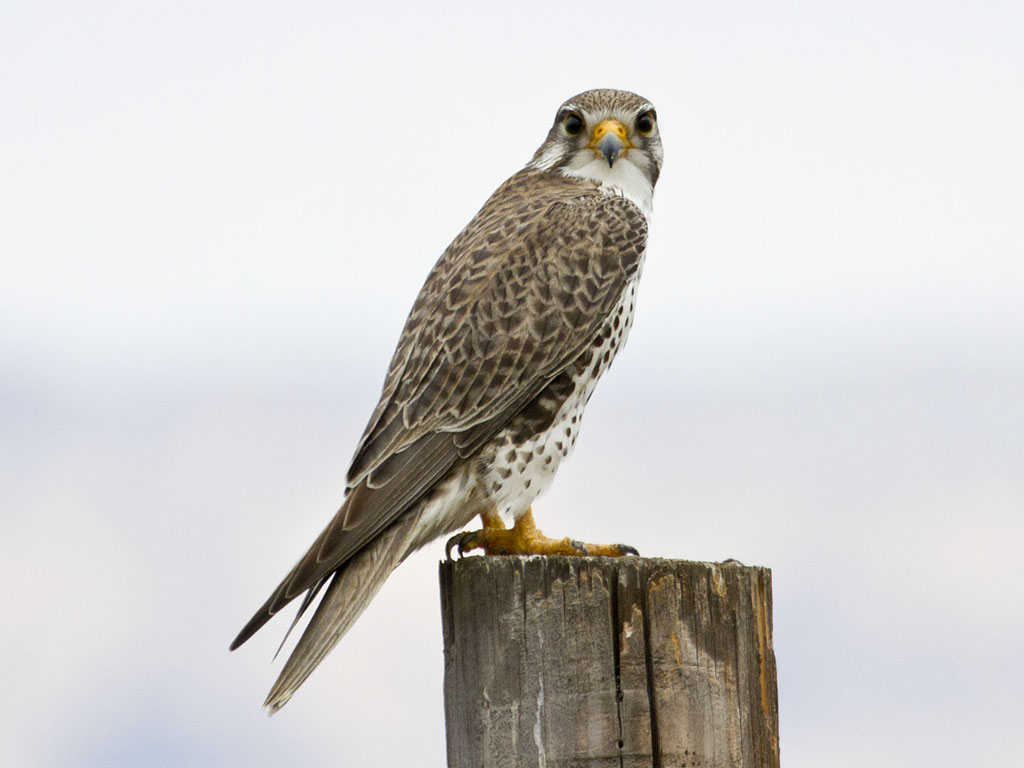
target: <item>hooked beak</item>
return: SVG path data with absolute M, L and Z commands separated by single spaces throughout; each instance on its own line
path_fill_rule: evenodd
M 605 119 L 594 130 L 589 147 L 607 160 L 609 167 L 612 167 L 615 160 L 624 149 L 630 149 L 632 145 L 628 139 L 626 127 L 621 121 L 614 119 Z

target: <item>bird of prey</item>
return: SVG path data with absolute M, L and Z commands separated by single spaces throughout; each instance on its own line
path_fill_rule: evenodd
M 462 529 L 479 514 L 483 529 L 453 536 L 447 551 L 483 550 L 485 554 L 635 555 L 626 545 L 597 545 L 543 536 L 534 523 L 530 505 L 547 488 L 576 441 L 583 411 L 598 380 L 625 341 L 633 319 L 637 285 L 644 262 L 652 197 L 664 156 L 653 104 L 632 92 L 605 89 L 586 91 L 564 102 L 545 140 L 525 167 L 502 184 L 436 262 L 413 305 L 387 373 L 381 396 L 352 459 L 343 504 L 321 534 L 230 645 L 234 651 L 289 602 L 305 593 L 299 616 L 326 585 L 319 605 L 264 703 L 272 713 L 282 707 L 357 619 L 389 575 L 412 552 L 436 538 Z

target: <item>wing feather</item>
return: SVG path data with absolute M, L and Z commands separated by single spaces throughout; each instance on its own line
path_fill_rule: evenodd
M 349 494 L 333 519 L 232 644 L 237 648 L 283 606 L 340 568 L 426 494 L 460 461 L 474 454 L 587 348 L 640 266 L 646 244 L 647 225 L 641 210 L 625 199 L 607 195 L 590 183 L 528 168 L 501 186 L 435 265 L 413 307 L 391 363 L 379 401 L 354 456 L 348 475 Z

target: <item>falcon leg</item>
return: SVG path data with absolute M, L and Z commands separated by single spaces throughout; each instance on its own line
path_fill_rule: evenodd
M 535 554 L 577 556 L 607 556 L 616 557 L 631 554 L 638 554 L 634 548 L 622 544 L 602 545 L 588 544 L 567 538 L 553 539 L 547 537 L 537 528 L 532 515 L 532 510 L 528 509 L 515 523 L 512 529 L 506 528 L 497 512 L 492 510 L 481 514 L 484 526 L 481 530 L 465 532 L 455 535 L 447 542 L 446 552 L 450 560 L 452 549 L 457 546 L 460 556 L 475 549 L 482 549 L 486 555 L 522 555 Z

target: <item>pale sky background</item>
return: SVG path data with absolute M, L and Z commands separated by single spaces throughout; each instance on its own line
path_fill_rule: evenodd
M 445 765 L 436 545 L 408 560 L 340 646 L 280 715 L 268 720 L 259 706 L 279 667 L 269 662 L 289 619 L 281 617 L 235 655 L 226 646 L 338 506 L 347 462 L 374 403 L 407 309 L 434 260 L 497 185 L 532 156 L 564 98 L 593 86 L 633 89 L 657 104 L 666 154 L 633 337 L 591 402 L 577 451 L 535 512 L 549 534 L 630 542 L 649 555 L 708 560 L 732 557 L 773 568 L 783 764 L 790 768 L 1018 764 L 1024 744 L 1024 225 L 1024 6 L 1020 2 L 644 3 L 362 4 L 288 2 L 59 3 L 5 1 L 0 8 L 0 604 L 0 765 L 13 766 Z

